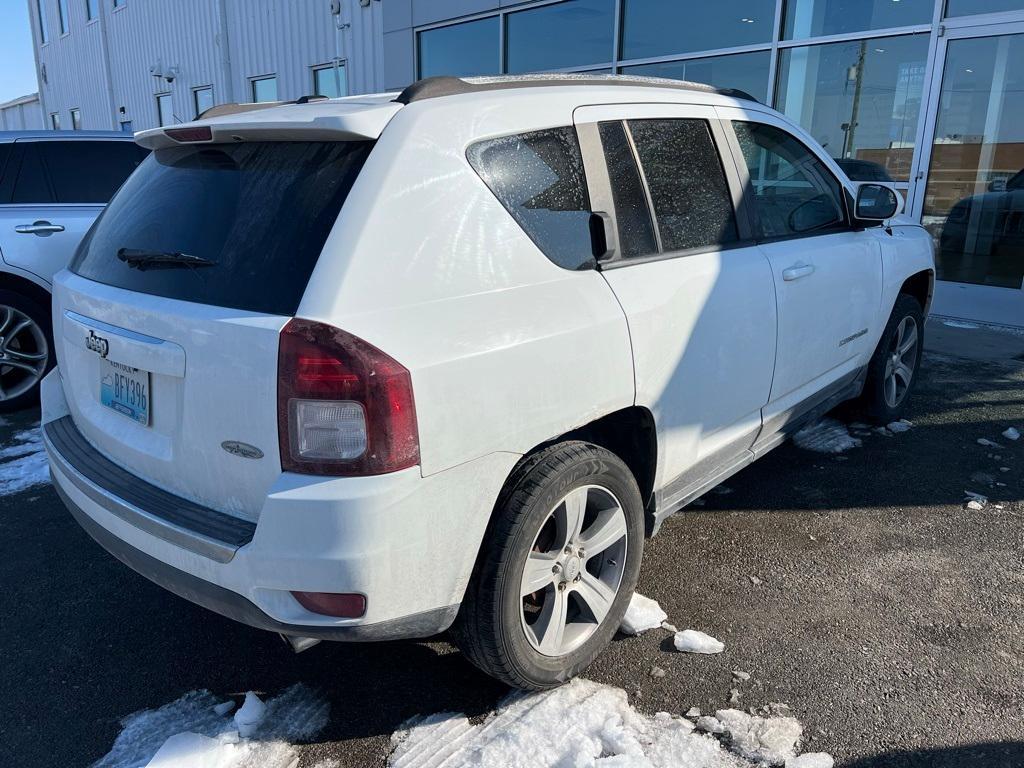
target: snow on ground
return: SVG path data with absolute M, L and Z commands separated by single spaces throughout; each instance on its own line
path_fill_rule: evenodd
M 797 432 L 793 438 L 796 445 L 803 449 L 821 453 L 838 454 L 862 445 L 862 441 L 858 438 L 851 436 L 846 425 L 836 419 L 826 417 L 810 424 Z
M 123 719 L 121 731 L 108 754 L 96 763 L 93 768 L 290 768 L 298 762 L 298 753 L 292 742 L 313 738 L 328 722 L 329 705 L 324 698 L 301 684 L 295 684 L 267 702 L 253 702 L 254 694 L 247 694 L 244 706 L 232 718 L 223 702 L 208 691 L 193 691 L 158 709 L 140 711 Z M 239 730 L 244 722 L 252 738 L 240 737 Z
M 1003 437 L 1015 441 L 1020 439 L 1020 431 L 1014 427 L 1010 427 L 1003 432 L 1002 433 Z
M 724 643 L 702 632 L 691 629 L 676 632 L 672 641 L 677 651 L 701 654 L 716 654 L 724 651 Z
M 943 320 L 943 325 L 953 328 L 964 329 L 976 329 L 980 327 L 979 325 L 973 323 L 955 320 Z
M 446 713 L 412 719 L 391 737 L 394 750 L 387 764 L 392 768 L 460 768 L 471 765 L 480 768 L 534 768 L 539 765 L 578 768 L 751 768 L 773 761 L 780 765 L 793 756 L 801 733 L 798 721 L 788 717 L 757 717 L 733 710 L 721 710 L 718 715 L 725 718 L 722 740 L 697 731 L 689 720 L 664 712 L 649 716 L 632 709 L 623 690 L 578 678 L 554 690 L 534 694 L 512 693 L 482 723 L 472 724 L 464 714 Z M 730 748 L 755 756 L 749 761 L 729 752 Z
M 635 635 L 647 630 L 658 628 L 667 620 L 667 614 L 656 601 L 634 592 L 620 626 L 620 631 L 626 634 Z
M 38 427 L 14 433 L 14 442 L 0 448 L 0 495 L 9 495 L 23 491 L 31 487 L 49 482 L 49 466 L 42 440 L 42 431 Z

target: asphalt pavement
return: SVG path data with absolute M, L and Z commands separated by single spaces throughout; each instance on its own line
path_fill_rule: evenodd
M 933 334 L 941 348 L 928 351 L 910 413 L 914 428 L 899 435 L 865 435 L 862 446 L 833 457 L 785 445 L 669 521 L 647 546 L 639 591 L 658 600 L 676 626 L 698 628 L 726 642 L 726 652 L 712 657 L 676 653 L 665 631 L 617 639 L 585 676 L 627 690 L 632 704 L 646 713 L 787 703 L 805 727 L 805 750 L 831 752 L 839 766 L 880 768 L 1024 765 L 1024 439 L 1011 443 L 999 434 L 1011 425 L 1024 430 L 1024 355 L 1013 352 L 1024 336 L 971 337 L 978 332 L 944 325 Z M 126 715 L 173 701 L 188 691 L 205 688 L 222 695 L 253 690 L 273 695 L 299 680 L 324 692 L 331 704 L 330 723 L 302 751 L 303 767 L 330 757 L 342 766 L 384 766 L 392 733 L 409 716 L 452 710 L 483 717 L 508 690 L 472 668 L 446 640 L 363 645 L 324 644 L 295 656 L 278 637 L 233 623 L 164 592 L 111 558 L 74 524 L 49 485 L 0 498 L 0 766 L 86 766 L 107 754 Z M 39 418 L 28 411 L 0 426 L 0 446 Z M 964 504 L 967 489 L 990 499 L 979 511 Z M 733 683 L 732 670 L 750 672 L 749 682 Z M 663 678 L 649 676 L 654 664 L 667 671 Z M 1002 444 L 998 449 L 978 444 L 979 437 Z M 740 702 L 728 704 L 734 687 Z

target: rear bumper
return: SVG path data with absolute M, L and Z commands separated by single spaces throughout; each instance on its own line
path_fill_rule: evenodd
M 360 478 L 323 478 L 283 473 L 268 491 L 256 524 L 196 504 L 151 485 L 111 462 L 83 438 L 65 412 L 58 370 L 43 380 L 43 432 L 55 488 L 79 524 L 99 543 L 122 562 L 169 591 L 223 615 L 249 625 L 290 635 L 349 641 L 427 637 L 446 629 L 456 617 L 497 494 L 517 456 L 498 453 L 425 478 L 416 468 L 383 476 Z M 309 612 L 296 601 L 291 591 L 358 593 L 366 596 L 366 614 L 358 619 L 339 619 Z
M 101 546 L 123 563 L 156 584 L 181 597 L 226 617 L 253 627 L 288 635 L 352 642 L 388 640 L 429 636 L 446 630 L 454 620 L 458 610 L 458 605 L 435 609 L 397 619 L 369 624 L 327 627 L 320 625 L 304 625 L 284 623 L 271 617 L 242 595 L 177 569 L 129 545 L 98 524 L 63 491 L 55 476 L 54 483 L 58 494 L 80 526 Z

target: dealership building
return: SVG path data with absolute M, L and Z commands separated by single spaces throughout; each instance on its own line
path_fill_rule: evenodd
M 48 127 L 136 130 L 190 120 L 207 107 L 224 102 L 290 100 L 315 93 L 331 96 L 398 89 L 420 77 L 561 71 L 630 74 L 677 78 L 741 90 L 797 120 L 856 179 L 891 179 L 906 197 L 906 211 L 935 235 L 939 278 L 934 308 L 938 314 L 1024 328 L 1024 0 L 533 0 L 58 0 L 29 0 L 35 42 L 41 111 Z

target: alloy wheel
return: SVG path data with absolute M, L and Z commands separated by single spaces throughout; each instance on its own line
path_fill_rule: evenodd
M 49 353 L 45 332 L 33 319 L 19 309 L 0 304 L 0 400 L 8 400 L 16 397 L 36 386 L 46 371 Z
M 544 656 L 563 656 L 577 649 L 593 635 L 610 611 L 620 588 L 625 566 L 628 541 L 626 515 L 618 499 L 603 486 L 589 485 L 572 490 L 556 504 L 540 527 L 523 568 L 520 587 L 520 615 L 524 631 L 532 647 Z
M 919 336 L 916 319 L 908 315 L 898 324 L 886 364 L 884 383 L 884 395 L 886 403 L 890 408 L 895 408 L 901 403 L 908 393 L 916 364 Z

